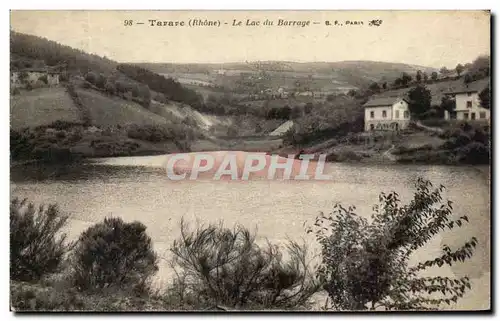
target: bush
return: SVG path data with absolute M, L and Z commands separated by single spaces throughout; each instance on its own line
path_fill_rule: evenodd
M 190 231 L 185 223 L 181 222 L 181 237 L 174 242 L 171 250 L 175 256 L 172 262 L 177 275 L 174 286 L 181 301 L 187 296 L 194 296 L 199 298 L 198 303 L 202 305 L 224 306 L 247 309 L 254 308 L 298 308 L 307 305 L 308 300 L 320 287 L 319 283 L 310 272 L 306 260 L 307 248 L 291 241 L 287 245 L 289 260 L 283 261 L 283 254 L 278 247 L 269 243 L 263 247 L 259 247 L 255 242 L 255 237 L 246 229 L 239 226 L 231 230 L 220 225 L 199 226 L 195 231 Z
M 98 74 L 97 76 L 94 72 L 90 72 L 85 75 L 85 80 L 90 83 L 94 85 L 96 85 L 97 80 L 98 76 Z
M 442 245 L 443 254 L 436 258 L 410 266 L 409 259 L 412 253 L 423 246 L 434 236 L 443 230 L 461 226 L 469 219 L 465 216 L 453 218 L 451 202 L 442 202 L 441 194 L 444 186 L 432 190 L 432 183 L 418 178 L 414 198 L 406 205 L 402 205 L 398 194 L 394 192 L 387 194 L 381 193 L 379 197 L 380 205 L 374 207 L 371 223 L 366 219 L 356 214 L 354 207 L 345 208 L 337 204 L 330 215 L 321 214 L 316 220 L 314 227 L 308 229 L 307 233 L 314 233 L 322 248 L 322 264 L 318 270 L 321 278 L 325 283 L 324 288 L 328 293 L 332 308 L 343 310 L 385 309 L 390 310 L 422 310 L 436 308 L 440 305 L 455 302 L 463 296 L 470 283 L 468 277 L 452 278 L 438 276 L 434 277 L 424 277 L 420 274 L 428 268 L 445 264 L 452 266 L 458 261 L 462 262 L 471 257 L 478 240 L 474 237 L 458 249 L 452 250 L 448 245 Z
M 114 84 L 112 82 L 108 81 L 107 81 L 105 85 L 105 90 L 108 94 L 113 95 L 116 93 L 116 88 Z
M 166 141 L 174 138 L 175 137 L 168 128 L 159 126 L 151 125 L 130 125 L 127 131 L 128 138 L 143 140 L 153 142 L 157 142 Z
M 469 164 L 490 164 L 490 152 L 488 148 L 483 144 L 479 142 L 472 142 L 467 145 L 457 149 L 457 154 L 461 162 Z
M 85 309 L 85 301 L 80 298 L 77 292 L 71 289 L 64 291 L 58 291 L 52 288 L 46 288 L 29 284 L 19 283 L 11 284 L 11 306 L 16 311 L 28 312 L 35 311 L 72 311 Z M 91 308 L 94 309 L 95 305 Z
M 141 293 L 147 291 L 149 278 L 158 270 L 156 253 L 153 251 L 151 239 L 145 232 L 146 228 L 141 222 L 124 223 L 121 218 L 105 218 L 103 222 L 93 225 L 81 234 L 76 244 L 74 255 L 72 279 L 79 290 L 93 290 L 111 287 L 122 288 L 126 287 L 131 288 Z
M 70 248 L 70 244 L 65 244 L 66 234 L 60 232 L 67 222 L 68 216 L 62 215 L 56 205 L 49 205 L 48 207 L 40 206 L 37 210 L 32 203 L 28 203 L 26 199 L 20 201 L 17 197 L 10 202 L 10 277 L 14 280 L 21 280 L 26 281 L 39 280 L 43 275 L 55 272 L 58 268 L 66 251 Z

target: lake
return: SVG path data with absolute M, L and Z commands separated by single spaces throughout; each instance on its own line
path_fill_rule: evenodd
M 453 250 L 474 236 L 478 239 L 478 246 L 472 259 L 452 267 L 445 266 L 427 273 L 453 277 L 467 275 L 472 279 L 472 290 L 451 309 L 484 309 L 490 307 L 490 181 L 488 167 L 417 166 L 405 165 L 327 164 L 333 180 L 328 182 L 300 181 L 267 181 L 262 180 L 240 181 L 169 181 L 164 170 L 154 167 L 163 156 L 147 156 L 104 159 L 94 163 L 63 167 L 17 166 L 11 168 L 11 194 L 38 203 L 58 203 L 61 209 L 72 217 L 67 230 L 70 238 L 75 239 L 84 229 L 108 216 L 118 216 L 127 221 L 138 220 L 147 225 L 147 231 L 153 240 L 155 249 L 163 259 L 157 276 L 160 282 L 169 282 L 171 273 L 167 263 L 170 245 L 179 235 L 179 222 L 183 216 L 192 226 L 198 221 L 206 223 L 222 220 L 228 226 L 241 224 L 251 229 L 256 229 L 259 241 L 267 238 L 273 242 L 283 242 L 287 237 L 310 240 L 304 229 L 304 223 L 312 223 L 321 210 L 328 213 L 336 202 L 346 205 L 355 205 L 359 214 L 369 218 L 380 192 L 397 191 L 405 202 L 413 195 L 412 185 L 419 176 L 446 187 L 444 198 L 453 201 L 454 215 L 467 215 L 471 223 L 452 232 L 443 232 L 412 258 L 412 262 L 433 258 L 440 253 L 441 246 L 447 243 Z

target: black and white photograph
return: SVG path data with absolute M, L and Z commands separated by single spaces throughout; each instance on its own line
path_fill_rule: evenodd
M 9 304 L 11 312 L 186 312 L 215 313 L 263 312 L 313 312 L 492 311 L 491 224 L 492 111 L 491 12 L 487 10 L 279 10 L 10 10 L 10 191 Z

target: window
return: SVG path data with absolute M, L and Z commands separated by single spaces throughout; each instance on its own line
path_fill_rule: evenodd
M 382 117 L 385 118 L 387 117 L 387 113 L 384 109 L 384 111 L 382 111 Z
M 467 108 L 472 108 L 472 101 L 467 101 Z
M 471 113 L 471 120 L 475 120 L 476 118 L 476 113 Z
M 467 92 L 467 96 L 471 97 L 470 96 L 473 94 L 471 92 Z
M 370 114 L 370 118 L 374 118 L 374 111 L 371 111 Z
M 407 119 L 409 118 L 409 112 L 408 111 L 404 111 L 404 118 Z
M 484 112 L 480 112 L 479 117 L 481 119 L 485 119 L 486 117 L 486 113 Z
M 464 113 L 464 117 L 462 117 L 466 120 L 470 119 L 469 118 L 469 113 Z
M 372 130 L 373 132 L 374 128 L 374 124 L 370 124 L 370 130 Z
M 396 110 L 395 113 L 395 118 L 398 119 L 399 119 L 399 110 Z

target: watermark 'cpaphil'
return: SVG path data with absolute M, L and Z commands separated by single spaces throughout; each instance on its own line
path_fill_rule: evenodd
M 222 152 L 184 153 L 168 155 L 164 163 L 167 175 L 170 180 L 196 180 L 200 179 L 221 180 L 240 180 L 244 181 L 254 179 L 283 180 L 319 180 L 323 181 L 332 179 L 331 175 L 325 174 L 326 155 L 302 154 L 297 158 L 293 154 L 286 157 L 261 153 L 235 152 L 229 151 Z

